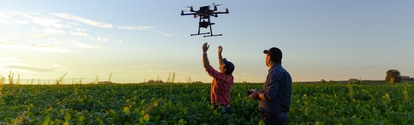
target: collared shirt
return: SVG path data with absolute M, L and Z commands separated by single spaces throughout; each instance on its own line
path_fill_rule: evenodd
M 292 84 L 292 80 L 290 74 L 280 65 L 282 64 L 275 64 L 274 66 L 270 68 L 265 82 L 262 89 L 263 94 L 264 92 L 265 100 L 260 100 L 258 105 L 259 111 L 264 112 L 288 112 L 290 107 L 291 92 Z
M 234 79 L 232 75 L 228 75 L 217 71 L 210 65 L 211 66 L 206 67 L 206 72 L 210 74 L 209 75 L 213 77 L 213 80 L 211 85 L 210 98 L 212 104 L 226 105 L 230 104 L 230 90 Z

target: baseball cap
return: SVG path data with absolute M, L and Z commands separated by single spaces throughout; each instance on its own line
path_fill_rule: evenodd
M 232 74 L 233 70 L 234 72 L 235 67 L 233 63 L 229 61 L 225 58 L 223 58 L 223 64 L 224 62 L 226 64 L 225 69 L 226 67 L 226 72 L 225 73 L 229 75 Z
M 268 54 L 273 62 L 278 63 L 280 63 L 282 59 L 282 53 L 280 49 L 275 47 L 273 47 L 267 50 L 264 50 L 263 52 L 264 54 Z

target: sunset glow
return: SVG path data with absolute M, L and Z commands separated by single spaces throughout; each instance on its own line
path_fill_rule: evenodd
M 414 44 L 414 24 L 414 16 L 412 16 L 414 1 L 387 1 L 383 0 L 351 1 L 268 1 L 264 2 L 246 1 L 233 2 L 229 1 L 163 1 L 163 5 L 156 1 L 52 1 L 42 2 L 31 0 L 28 1 L 0 1 L 0 76 L 7 78 L 10 72 L 14 72 L 16 80 L 18 73 L 23 80 L 39 79 L 46 81 L 50 80 L 54 81 L 66 73 L 65 80 L 69 83 L 82 79 L 86 82 L 94 81 L 97 77 L 102 81 L 106 81 L 112 72 L 112 82 L 125 83 L 138 83 L 153 79 L 159 79 L 166 81 L 171 73 L 176 73 L 176 81 L 187 82 L 189 77 L 194 81 L 211 82 L 211 78 L 207 74 L 201 63 L 201 45 L 207 41 L 211 46 L 208 55 L 212 66 L 218 70 L 217 49 L 219 45 L 223 46 L 223 56 L 234 63 L 236 68 L 234 72 L 235 82 L 264 82 L 268 70 L 264 63 L 265 57 L 262 51 L 271 47 L 279 47 L 283 53 L 283 65 L 291 74 L 294 81 L 346 80 L 352 78 L 362 79 L 383 80 L 388 69 L 398 69 L 402 75 L 414 77 L 414 68 L 412 54 L 412 48 Z M 224 4 L 218 9 L 228 8 L 231 12 L 227 15 L 212 19 L 214 32 L 224 35 L 219 37 L 204 38 L 196 36 L 190 37 L 189 34 L 197 32 L 198 19 L 180 16 L 180 12 L 190 5 L 196 7 L 217 3 Z

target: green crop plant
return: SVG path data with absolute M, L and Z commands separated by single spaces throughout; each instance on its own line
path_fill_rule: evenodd
M 5 78 L 1 76 L 0 79 L 0 102 L 2 98 L 2 93 L 4 84 L 5 82 Z
M 264 83 L 234 83 L 230 94 L 232 114 L 224 117 L 220 110 L 213 110 L 214 108 L 210 103 L 210 90 L 211 84 L 175 84 L 171 83 L 161 84 L 72 84 L 68 85 L 62 84 L 58 86 L 54 85 L 20 85 L 16 86 L 4 85 L 5 77 L 0 77 L 0 83 L 3 91 L 0 101 L 0 124 L 99 124 L 171 124 L 202 125 L 223 123 L 228 118 L 229 124 L 243 124 L 252 125 L 263 124 L 260 114 L 257 108 L 258 101 L 250 99 L 245 92 L 252 88 L 261 88 Z M 291 105 L 289 113 L 289 124 L 407 124 L 414 123 L 412 103 L 414 105 L 413 95 L 414 85 L 410 84 L 389 86 L 385 81 L 381 84 L 371 85 L 367 82 L 361 85 L 341 83 L 339 81 L 335 84 L 323 83 L 306 83 L 295 82 L 292 86 Z

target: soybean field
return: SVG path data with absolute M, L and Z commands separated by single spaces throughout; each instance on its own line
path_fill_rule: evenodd
M 182 84 L 164 83 L 162 84 L 84 84 L 62 85 L 11 85 L 5 84 L 0 86 L 0 124 L 36 124 L 49 125 L 64 124 L 68 125 L 89 124 L 159 124 L 174 125 L 223 124 L 229 117 L 229 123 L 237 125 L 242 124 L 252 125 L 263 124 L 257 108 L 257 101 L 248 98 L 246 91 L 253 88 L 260 89 L 263 83 L 234 83 L 231 92 L 231 115 L 223 115 L 221 108 L 214 110 L 210 103 L 210 84 Z M 414 85 L 407 83 L 391 85 L 384 84 L 370 85 L 364 85 L 346 83 L 342 84 L 318 83 L 307 84 L 294 82 L 289 117 L 289 124 L 405 124 L 414 123 Z

